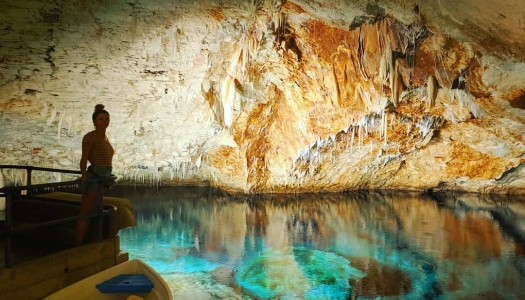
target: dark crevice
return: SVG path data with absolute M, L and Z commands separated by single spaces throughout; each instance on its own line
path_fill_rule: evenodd
M 525 109 L 525 93 L 509 101 L 511 107 L 515 108 L 524 109 Z
M 375 4 L 369 3 L 368 3 L 365 10 L 366 14 L 367 15 L 364 15 L 356 16 L 352 21 L 349 27 L 350 32 L 351 31 L 361 26 L 366 24 L 370 24 L 381 20 L 384 19 L 385 15 L 385 9 Z
M 37 95 L 35 94 L 40 92 L 40 91 L 32 89 L 26 89 L 24 92 L 25 95 Z
M 56 70 L 56 66 L 53 61 L 53 58 L 51 54 L 52 53 L 55 51 L 55 47 L 53 46 L 49 46 L 46 51 L 46 58 L 44 58 L 44 61 L 48 62 L 50 65 L 52 70 L 52 74 L 54 74 Z
M 290 50 L 296 54 L 298 62 L 299 61 L 301 61 L 302 57 L 302 52 L 297 45 L 295 35 L 291 28 L 289 24 L 285 21 L 282 26 L 281 32 L 277 35 L 277 41 L 278 45 L 283 45 L 284 43 L 284 49 L 285 51 Z
M 49 10 L 41 9 L 40 8 L 39 12 L 41 19 L 43 23 L 52 24 L 57 23 L 60 21 L 60 17 L 62 12 L 60 8 L 56 7 L 53 8 Z
M 460 75 L 454 79 L 451 86 L 451 89 L 465 89 L 465 80 L 463 76 L 464 75 Z
M 165 73 L 166 71 L 161 70 L 157 71 L 154 71 L 146 69 L 145 71 L 144 69 L 144 73 L 154 75 L 161 75 Z

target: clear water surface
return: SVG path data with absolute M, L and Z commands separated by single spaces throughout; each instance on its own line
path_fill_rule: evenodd
M 159 272 L 170 286 L 175 299 L 463 299 L 525 299 L 525 205 L 518 201 L 466 195 L 432 197 L 414 193 L 367 192 L 340 194 L 230 196 L 208 188 L 198 187 L 130 188 L 116 187 L 111 190 L 112 195 L 130 199 L 135 210 L 138 226 L 120 231 L 121 248 L 129 253 L 130 259 L 139 257 Z

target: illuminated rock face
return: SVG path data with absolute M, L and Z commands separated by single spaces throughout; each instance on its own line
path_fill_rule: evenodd
M 52 3 L 7 0 L 0 3 L 0 111 L 0 164 L 24 164 L 71 169 L 78 168 L 81 137 L 92 128 L 90 117 L 94 104 L 104 103 L 113 120 L 107 133 L 117 152 L 114 160 L 115 172 L 121 179 L 148 184 L 208 183 L 234 192 L 291 192 L 336 191 L 367 188 L 402 189 L 456 189 L 477 192 L 524 192 L 523 170 L 525 122 L 521 114 L 525 104 L 525 39 L 521 22 L 525 13 L 523 1 L 499 1 L 496 8 L 489 0 L 432 1 L 420 5 L 412 1 L 354 1 L 345 5 L 337 1 L 233 1 L 209 2 L 137 1 L 132 3 L 104 1 L 56 1 Z

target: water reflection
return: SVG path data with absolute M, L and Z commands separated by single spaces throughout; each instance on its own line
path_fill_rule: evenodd
M 434 199 L 420 194 L 380 192 L 340 194 L 237 196 L 231 197 L 203 188 L 173 188 L 130 190 L 120 187 L 112 190 L 112 194 L 130 199 L 136 211 L 138 227 L 121 231 L 121 247 L 129 253 L 131 258 L 141 258 L 151 265 L 166 278 L 176 298 L 187 299 L 371 299 L 379 297 L 383 299 L 525 299 L 525 292 L 521 286 L 525 278 L 525 257 L 522 240 L 525 223 L 525 205 L 518 203 L 482 199 L 469 195 Z

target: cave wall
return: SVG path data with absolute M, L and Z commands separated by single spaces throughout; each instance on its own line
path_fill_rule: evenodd
M 525 101 L 525 38 L 522 34 L 525 4 L 502 0 L 495 9 L 489 0 L 434 1 L 425 4 L 414 1 L 245 1 L 56 1 L 52 2 L 7 0 L 0 3 L 0 164 L 24 164 L 77 170 L 82 136 L 93 128 L 90 118 L 95 103 L 103 103 L 113 119 L 107 134 L 116 150 L 114 172 L 125 182 L 145 184 L 208 183 L 235 192 L 283 192 L 338 191 L 367 188 L 423 190 L 432 188 L 476 192 L 523 193 L 525 185 L 522 174 L 525 149 L 523 134 L 525 127 L 522 111 Z M 6 182 L 15 180 L 18 174 L 3 172 Z

